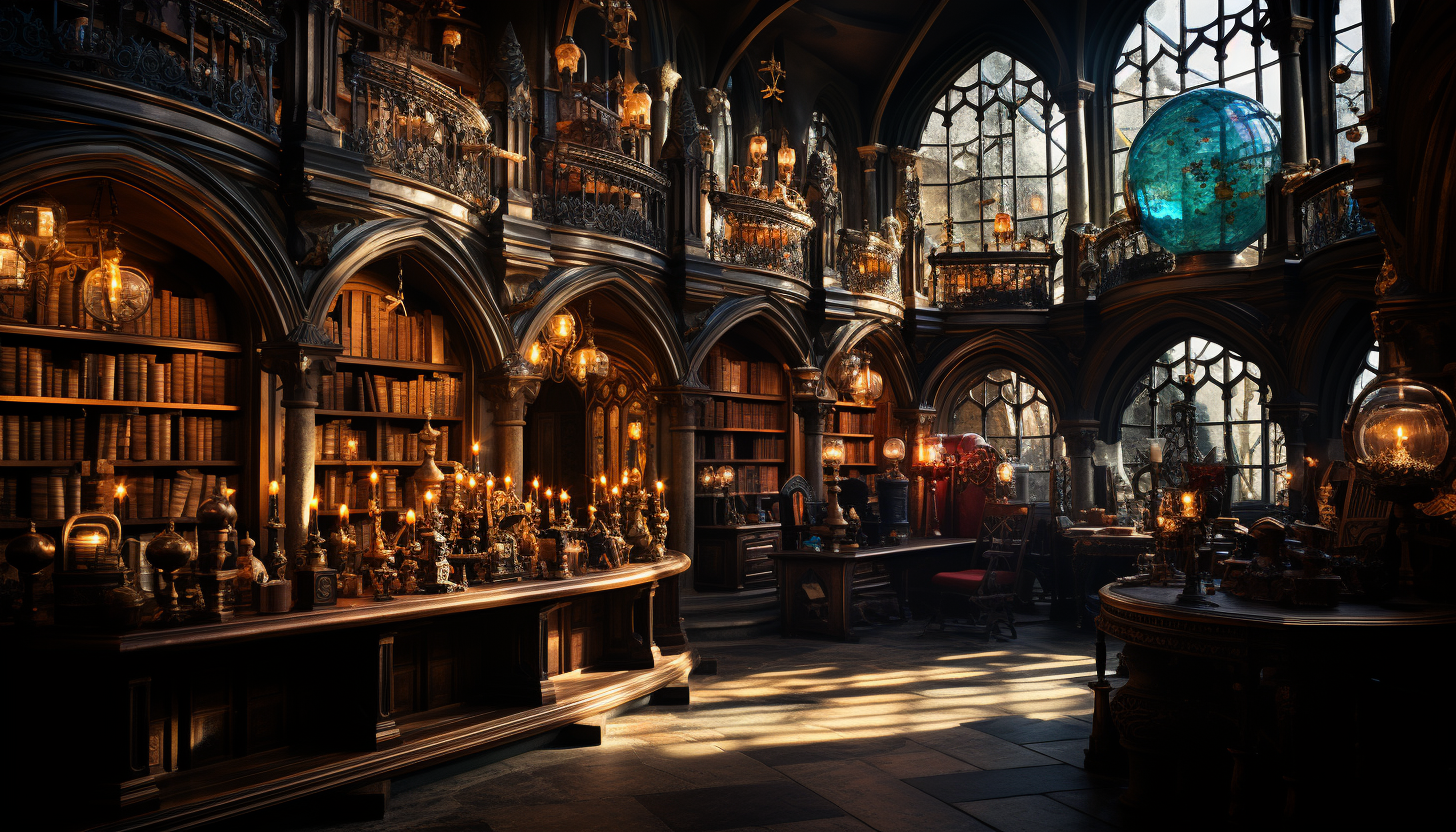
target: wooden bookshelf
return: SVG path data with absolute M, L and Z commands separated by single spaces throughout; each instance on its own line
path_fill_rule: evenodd
M 838 438 L 844 440 L 845 456 L 843 467 L 863 469 L 868 480 L 873 486 L 873 477 L 879 467 L 879 452 L 883 442 L 887 405 L 860 405 L 850 401 L 835 402 L 833 410 L 825 419 L 824 434 L 826 438 Z
M 788 373 L 784 365 L 765 356 L 751 356 L 720 343 L 711 349 L 702 369 L 709 390 L 697 430 L 697 459 L 704 465 L 731 465 L 735 470 L 734 494 L 745 498 L 774 494 L 785 478 L 783 468 L 788 455 L 790 413 Z
M 53 268 L 44 293 L 32 294 L 10 312 L 25 319 L 0 322 L 0 469 L 0 529 L 24 528 L 32 519 L 45 528 L 60 526 L 67 517 L 86 511 L 112 511 L 116 485 L 128 487 L 120 518 L 130 526 L 158 526 L 168 521 L 195 522 L 196 507 L 226 478 L 239 487 L 247 439 L 253 432 L 246 400 L 250 386 L 242 383 L 254 364 L 246 327 L 224 312 L 236 303 L 206 291 L 222 281 L 190 272 L 185 277 L 148 264 L 154 298 L 146 314 L 111 331 L 79 309 L 79 285 L 96 243 L 80 233 L 67 243 L 77 261 Z
M 343 348 L 335 374 L 322 380 L 316 419 L 316 488 L 323 506 L 333 511 L 346 502 L 353 512 L 363 512 L 368 503 L 370 469 L 380 472 L 380 494 L 386 511 L 414 504 L 408 481 L 424 457 L 417 438 L 427 416 L 441 436 L 435 459 L 441 463 L 466 458 L 473 436 L 467 435 L 473 397 L 467 365 L 455 351 L 454 322 L 435 312 L 417 287 L 406 285 L 408 314 L 390 305 L 397 288 L 369 273 L 360 273 L 344 285 L 322 325 Z M 352 454 L 346 446 L 351 437 L 358 443 Z

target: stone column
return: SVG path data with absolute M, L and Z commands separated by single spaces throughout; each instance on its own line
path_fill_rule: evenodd
M 280 377 L 283 387 L 284 428 L 283 497 L 284 546 L 290 556 L 302 549 L 306 537 L 309 506 L 315 490 L 315 412 L 319 405 L 318 393 L 321 377 L 335 373 L 335 357 L 344 351 L 325 333 L 305 318 L 284 340 L 263 343 L 260 347 L 264 369 Z
M 652 103 L 650 114 L 651 124 L 651 160 L 653 164 L 657 163 L 668 134 L 670 105 L 673 93 L 681 79 L 672 62 L 667 62 L 657 70 L 657 94 Z
M 1062 242 L 1064 295 L 1066 301 L 1083 300 L 1086 296 L 1086 288 L 1079 279 L 1078 238 L 1077 229 L 1089 224 L 1089 180 L 1084 103 L 1095 92 L 1095 85 L 1084 80 L 1063 86 L 1057 90 L 1057 105 L 1064 113 L 1066 120 L 1067 154 L 1067 181 L 1068 217 L 1065 235 Z
M 525 411 L 540 392 L 541 377 L 534 374 L 530 367 L 518 353 L 510 356 L 498 366 L 484 375 L 481 381 L 481 389 L 493 403 L 496 438 L 495 457 L 501 469 L 496 474 L 500 479 L 509 474 L 513 479 L 513 486 L 519 496 L 527 480 L 524 469 L 524 431 L 526 424 Z
M 1304 401 L 1274 402 L 1268 406 L 1268 412 L 1271 420 L 1278 424 L 1283 434 L 1287 469 L 1292 476 L 1288 486 L 1289 513 L 1292 518 L 1298 519 L 1304 516 L 1305 495 L 1315 496 L 1312 487 L 1308 485 L 1309 473 L 1306 461 L 1307 429 L 1313 425 L 1318 410 L 1313 402 Z M 1274 484 L 1275 492 L 1265 496 L 1272 504 L 1277 496 L 1277 480 Z
M 289 4 L 290 11 L 280 18 L 288 35 L 282 46 L 282 116 L 284 139 L 296 141 L 303 140 L 338 146 L 341 134 L 341 125 L 335 117 L 335 78 L 339 6 L 329 0 L 306 0 Z
M 833 410 L 833 402 L 819 399 L 798 400 L 794 404 L 794 411 L 805 419 L 803 461 L 805 479 L 809 482 L 816 501 L 821 503 L 826 500 L 823 457 L 824 420 Z
M 658 393 L 668 413 L 667 444 L 669 459 L 664 469 L 669 519 L 668 548 L 695 556 L 696 428 L 699 420 L 697 414 L 700 398 L 684 388 L 669 388 Z M 692 569 L 679 578 L 671 579 L 690 586 Z
M 1072 503 L 1073 509 L 1079 512 L 1094 505 L 1095 492 L 1093 455 L 1098 429 L 1098 422 L 1085 420 L 1068 420 L 1058 425 L 1058 433 L 1064 438 L 1071 467 Z
M 887 151 L 886 145 L 871 144 L 857 148 L 862 165 L 862 180 L 863 184 L 862 195 L 862 220 L 872 228 L 878 228 L 880 217 L 879 191 L 877 176 L 877 164 L 879 156 Z M 846 217 L 846 228 L 851 226 Z
M 1312 19 L 1295 15 L 1284 18 L 1272 20 L 1267 29 L 1267 35 L 1280 56 L 1281 94 L 1281 152 L 1283 164 L 1307 162 L 1307 147 L 1303 93 L 1300 65 L 1300 48 L 1307 33 L 1313 26 Z

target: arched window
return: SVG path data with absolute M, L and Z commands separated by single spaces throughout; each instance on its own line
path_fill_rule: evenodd
M 1031 501 L 1042 502 L 1049 500 L 1049 468 L 1052 457 L 1053 424 L 1051 411 L 1042 391 L 1013 371 L 1004 368 L 990 371 L 971 382 L 965 395 L 951 410 L 950 429 L 951 434 L 977 433 L 1007 455 L 1030 466 L 1029 494 Z
M 1046 85 L 1028 66 L 1002 53 L 992 52 L 973 65 L 942 94 L 925 125 L 919 145 L 922 157 L 921 198 L 927 225 L 938 224 L 948 215 L 954 218 L 958 239 L 966 240 L 974 250 L 993 240 L 993 223 L 996 212 L 1012 214 L 1018 236 L 1027 234 L 1055 242 L 1065 233 L 1067 184 L 1064 117 L 1053 105 Z M 1058 261 L 1053 297 L 1059 300 L 1061 265 Z
M 1168 348 L 1137 383 L 1131 403 L 1123 410 L 1120 451 L 1123 467 L 1134 466 L 1147 459 L 1151 438 L 1164 436 L 1172 421 L 1171 403 L 1183 399 L 1178 382 L 1192 373 L 1196 409 L 1198 455 L 1202 458 L 1215 449 L 1217 459 L 1229 461 L 1240 469 L 1234 500 L 1239 501 L 1260 501 L 1272 498 L 1271 477 L 1285 465 L 1283 438 L 1278 426 L 1269 421 L 1265 407 L 1265 387 L 1259 367 L 1217 343 L 1190 336 Z M 1131 472 L 1130 468 L 1119 477 L 1125 480 Z
M 1355 399 L 1368 383 L 1374 380 L 1379 371 L 1380 355 L 1377 341 L 1364 357 L 1361 365 L 1352 383 L 1346 402 L 1347 406 L 1353 403 Z
M 1335 87 L 1334 115 L 1339 162 L 1352 161 L 1354 148 L 1367 140 L 1364 128 L 1357 129 L 1360 114 L 1368 109 L 1364 63 L 1363 32 L 1360 4 L 1354 0 L 1340 0 L 1334 24 L 1334 59 L 1336 64 L 1342 64 L 1350 70 L 1349 78 Z
M 1268 17 L 1266 0 L 1157 0 L 1147 7 L 1140 24 L 1132 31 L 1116 64 L 1112 106 L 1112 129 L 1114 210 L 1122 207 L 1121 185 L 1127 162 L 1127 152 L 1142 125 L 1169 98 L 1187 90 L 1211 86 L 1225 87 L 1260 101 L 1276 116 L 1280 113 L 1278 55 L 1260 33 Z

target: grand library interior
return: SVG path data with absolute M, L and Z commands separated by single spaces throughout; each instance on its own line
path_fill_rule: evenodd
M 0 775 L 0 829 L 369 832 L 1039 832 L 1450 829 L 1456 655 L 1456 4 L 1435 0 L 8 0 L 0 4 Z

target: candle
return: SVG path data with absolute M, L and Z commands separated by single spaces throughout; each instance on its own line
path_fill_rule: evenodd
M 416 521 L 416 516 L 413 509 L 408 509 L 406 513 L 405 520 L 408 529 L 410 542 L 413 543 L 415 539 L 415 530 L 414 525 Z
M 531 483 L 532 487 L 532 501 L 533 505 L 539 501 L 539 489 L 540 483 L 539 478 L 533 478 Z
M 319 499 L 316 497 L 309 502 L 309 515 L 306 519 L 310 533 L 317 533 L 318 514 L 320 503 Z
M 347 458 L 351 460 L 357 459 L 357 453 L 358 443 L 356 439 L 351 438 L 347 442 L 347 446 L 349 454 Z
M 618 486 L 614 485 L 611 490 L 611 504 L 614 510 L 617 508 L 620 494 L 620 489 Z
M 494 481 L 493 477 L 488 477 L 486 481 L 487 498 L 486 499 L 486 523 L 488 527 L 493 525 L 492 517 Z
M 513 495 L 512 486 L 512 478 L 509 474 L 503 477 L 503 484 L 504 488 L 507 493 L 507 498 L 509 501 L 510 495 Z
M 552 502 L 552 489 L 548 487 L 545 491 L 548 520 L 549 525 L 555 525 L 556 513 L 555 508 Z
M 474 441 L 472 445 L 473 465 L 473 469 L 474 473 L 480 473 L 480 445 L 479 441 Z
M 372 469 L 369 476 L 369 478 L 371 485 L 371 498 L 377 505 L 378 497 L 378 489 L 379 479 L 378 472 Z
M 269 487 L 270 515 L 269 522 L 274 523 L 278 521 L 278 502 L 279 484 L 276 480 L 269 483 Z
M 124 500 L 127 494 L 127 490 L 124 484 L 116 486 L 114 498 L 115 507 L 114 512 L 118 519 L 122 517 Z
M 1149 454 L 1150 462 L 1160 464 L 1163 460 L 1163 451 L 1161 441 L 1156 440 L 1151 443 Z

